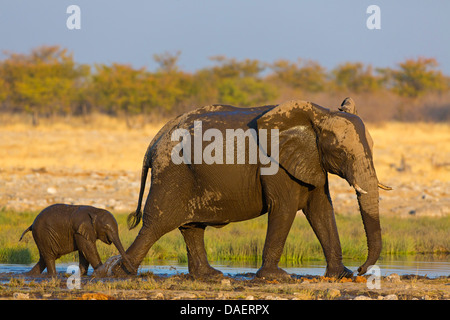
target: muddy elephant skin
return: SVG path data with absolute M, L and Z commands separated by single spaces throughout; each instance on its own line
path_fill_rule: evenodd
M 31 226 L 24 231 L 19 242 L 27 232 L 31 231 L 36 244 L 38 248 L 40 257 L 38 263 L 26 274 L 31 275 L 37 275 L 42 273 L 46 267 L 49 275 L 56 275 L 55 260 L 64 255 L 75 251 L 79 251 L 79 259 L 80 273 L 84 275 L 87 271 L 90 263 L 95 270 L 100 267 L 102 263 L 95 244 L 97 239 L 109 245 L 113 243 L 123 257 L 125 252 L 120 240 L 118 232 L 118 225 L 113 215 L 108 211 L 90 206 L 58 204 L 54 204 L 46 208 L 38 214 Z M 131 268 L 128 270 L 133 270 L 125 257 L 124 262 Z
M 335 174 L 346 180 L 355 189 L 367 238 L 368 252 L 367 261 L 357 270 L 363 275 L 369 266 L 375 264 L 381 252 L 381 230 L 379 218 L 378 181 L 373 163 L 371 148 L 364 124 L 357 115 L 346 112 L 329 110 L 310 102 L 294 100 L 278 105 L 249 108 L 240 108 L 223 105 L 206 106 L 184 114 L 168 122 L 152 140 L 144 157 L 139 198 L 137 210 L 129 216 L 129 227 L 136 227 L 142 218 L 143 224 L 138 235 L 125 254 L 136 269 L 153 244 L 164 234 L 176 228 L 180 230 L 186 243 L 189 273 L 198 276 L 221 274 L 208 264 L 204 242 L 204 231 L 207 226 L 221 227 L 229 223 L 251 219 L 268 213 L 268 225 L 261 266 L 257 273 L 259 277 L 286 277 L 287 273 L 278 266 L 285 242 L 297 211 L 302 210 L 320 242 L 327 262 L 326 276 L 351 276 L 352 272 L 343 265 L 341 248 L 328 186 L 328 173 Z M 261 141 L 261 130 L 266 130 L 268 136 L 275 128 L 278 133 L 279 170 L 274 174 L 263 176 L 262 171 L 266 164 L 247 162 L 243 164 L 183 162 L 173 163 L 171 156 L 179 141 L 174 141 L 173 136 L 179 128 L 190 134 L 190 140 L 195 142 L 195 123 L 201 123 L 203 132 L 209 129 L 215 129 L 225 137 L 228 130 L 254 129 Z M 142 214 L 141 207 L 147 175 L 152 168 L 150 190 Z M 203 149 L 207 149 L 212 137 L 200 142 Z M 271 156 L 275 149 L 267 143 L 266 155 Z M 120 265 L 114 271 L 119 274 L 123 271 Z M 246 152 L 249 157 L 249 144 L 245 144 Z M 222 146 L 224 156 L 226 146 Z M 192 154 L 191 160 L 197 156 Z

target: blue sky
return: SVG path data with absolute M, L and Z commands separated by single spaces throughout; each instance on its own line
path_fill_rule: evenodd
M 433 57 L 437 59 L 443 72 L 450 76 L 450 1 L 445 0 L 421 1 L 385 1 L 347 0 L 341 1 L 323 0 L 319 1 L 279 0 L 164 0 L 157 1 L 55 0 L 38 1 L 27 0 L 0 0 L 0 51 L 29 52 L 31 48 L 42 45 L 58 45 L 70 49 L 78 63 L 126 63 L 153 70 L 157 67 L 151 56 L 156 53 L 181 51 L 179 65 L 184 70 L 193 71 L 212 64 L 208 57 L 222 55 L 239 59 L 251 58 L 270 63 L 280 58 L 295 61 L 299 58 L 312 59 L 329 69 L 347 61 L 358 61 L 378 67 L 392 67 L 408 58 Z M 81 30 L 70 30 L 66 27 L 67 7 L 74 4 L 81 8 Z M 381 30 L 369 30 L 366 26 L 367 15 L 366 10 L 373 3 L 381 8 Z

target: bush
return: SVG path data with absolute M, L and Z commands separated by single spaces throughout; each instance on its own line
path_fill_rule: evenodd
M 98 64 L 92 66 L 75 63 L 72 54 L 57 46 L 44 46 L 33 49 L 29 54 L 7 53 L 7 58 L 0 62 L 0 111 L 25 112 L 33 115 L 33 124 L 37 125 L 39 118 L 57 115 L 85 115 L 96 112 L 125 117 L 128 123 L 128 115 L 154 114 L 170 117 L 203 105 L 221 103 L 245 107 L 279 103 L 278 99 L 303 99 L 316 102 L 325 106 L 329 103 L 336 106 L 348 95 L 360 97 L 361 105 L 370 105 L 371 111 L 366 113 L 362 108 L 362 114 L 375 115 L 374 120 L 386 120 L 395 117 L 403 121 L 419 112 L 418 119 L 439 118 L 441 114 L 448 115 L 448 92 L 450 81 L 438 68 L 438 62 L 433 58 L 409 59 L 400 63 L 396 69 L 384 68 L 373 69 L 370 65 L 348 62 L 339 65 L 329 72 L 316 61 L 298 59 L 297 63 L 279 59 L 270 65 L 254 59 L 239 60 L 222 56 L 211 57 L 212 66 L 190 73 L 182 71 L 177 64 L 182 52 L 157 54 L 153 57 L 158 66 L 154 73 L 142 68 L 135 68 L 130 65 L 114 63 L 110 65 Z M 440 99 L 433 98 L 438 104 L 423 100 L 431 95 Z M 425 105 L 434 110 L 428 111 L 418 105 Z

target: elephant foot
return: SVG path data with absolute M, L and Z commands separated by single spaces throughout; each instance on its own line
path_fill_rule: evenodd
M 40 272 L 32 270 L 29 271 L 24 273 L 25 276 L 35 277 L 36 276 L 40 276 L 41 274 Z
M 137 267 L 136 269 L 132 271 L 128 270 L 122 261 L 118 262 L 120 263 L 115 264 L 112 268 L 111 272 L 112 276 L 119 277 L 123 277 L 133 275 L 137 275 Z
M 359 267 L 357 271 L 358 271 L 358 275 L 360 276 L 368 272 L 368 271 L 372 265 L 365 263 L 363 265 Z
M 103 277 L 122 277 L 131 275 L 135 275 L 137 272 L 137 270 L 132 272 L 128 271 L 125 266 L 124 266 L 120 255 L 110 257 L 105 263 L 94 270 L 93 276 L 98 278 Z
M 286 271 L 276 266 L 272 267 L 265 267 L 263 266 L 257 271 L 256 276 L 260 278 L 271 279 L 289 279 L 292 277 Z
M 222 272 L 212 267 L 208 264 L 207 266 L 201 267 L 197 267 L 195 268 L 189 267 L 189 274 L 194 277 L 198 278 L 213 277 L 219 277 L 224 276 Z
M 338 279 L 345 278 L 352 278 L 353 276 L 353 271 L 352 271 L 344 266 L 345 265 L 341 265 L 340 267 L 334 268 L 327 266 L 327 271 L 326 269 L 325 277 L 333 277 Z

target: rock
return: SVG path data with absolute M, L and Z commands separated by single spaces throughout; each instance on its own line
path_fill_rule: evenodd
M 394 294 L 389 295 L 385 296 L 383 300 L 398 300 L 398 296 Z
M 331 299 L 335 299 L 337 297 L 341 296 L 341 294 L 340 290 L 331 288 L 329 289 L 327 289 L 326 292 L 327 297 L 329 297 Z
M 303 279 L 301 283 L 302 284 L 310 284 L 311 282 L 311 281 L 307 279 Z
M 250 295 L 246 297 L 245 300 L 255 300 L 254 296 Z
M 52 187 L 48 187 L 46 191 L 48 191 L 46 192 L 53 195 L 57 193 L 57 192 L 56 188 Z
M 81 300 L 115 300 L 115 298 L 109 295 L 101 293 L 85 293 L 78 299 Z
M 223 279 L 221 282 L 222 285 L 225 286 L 231 286 L 231 282 L 230 279 Z
M 386 277 L 386 279 L 388 282 L 396 283 L 400 283 L 401 281 L 401 280 L 399 275 L 395 273 L 393 273 Z
M 278 296 L 275 296 L 269 295 L 264 298 L 267 300 L 284 300 Z
M 106 204 L 101 203 L 99 198 L 98 200 L 93 202 L 91 205 L 94 207 L 102 209 L 107 209 L 105 205 Z
M 217 297 L 216 299 L 220 300 L 224 300 L 228 299 L 228 296 L 222 292 L 220 292 Z
M 25 293 L 16 292 L 13 294 L 13 298 L 15 299 L 24 300 L 31 298 L 29 296 L 29 293 Z
M 110 207 L 114 207 L 115 206 L 117 201 L 114 199 L 110 199 L 107 201 L 107 205 Z
M 372 298 L 362 295 L 356 297 L 352 300 L 373 300 Z
M 365 277 L 361 276 L 356 276 L 355 281 L 357 283 L 367 283 L 367 279 Z
M 159 292 L 157 293 L 153 296 L 154 299 L 159 300 L 163 300 L 165 298 L 163 293 Z
M 173 298 L 173 300 L 178 300 L 191 299 L 195 299 L 198 297 L 195 294 L 191 293 L 182 293 Z
M 72 198 L 63 198 L 63 203 L 68 204 L 73 204 L 71 205 L 75 204 L 75 200 Z
M 294 296 L 296 296 L 291 300 L 309 300 L 313 299 L 312 292 L 314 291 L 307 291 L 310 293 L 302 292 L 294 292 Z

